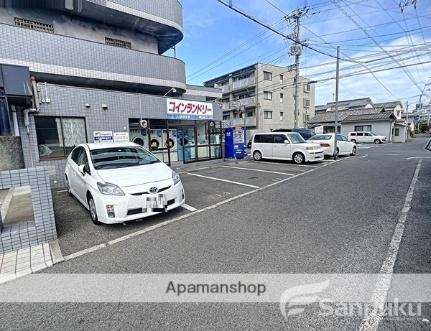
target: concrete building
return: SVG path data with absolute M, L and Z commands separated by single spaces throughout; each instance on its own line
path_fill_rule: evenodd
M 79 143 L 117 139 L 126 137 L 151 149 L 166 163 L 179 161 L 186 162 L 222 157 L 221 140 L 222 111 L 213 101 L 221 97 L 221 91 L 204 87 L 186 85 L 185 76 L 185 63 L 177 58 L 163 55 L 183 39 L 183 27 L 182 4 L 177 0 L 65 0 L 59 1 L 43 0 L 37 1 L 5 0 L 0 11 L 0 61 L 5 82 L 12 76 L 4 73 L 11 68 L 25 71 L 20 80 L 17 75 L 12 84 L 27 87 L 23 96 L 17 101 L 8 95 L 0 108 L 4 126 L 0 126 L 0 136 L 21 136 L 24 162 L 26 167 L 49 166 L 52 174 L 58 183 L 62 183 L 65 159 L 72 149 Z
M 225 124 L 232 127 L 246 127 L 248 132 L 267 131 L 284 128 L 294 128 L 294 83 L 295 71 L 293 67 L 283 67 L 267 64 L 257 63 L 252 65 L 210 80 L 203 84 L 208 87 L 221 88 L 223 95 L 222 99 L 223 119 Z M 314 117 L 315 95 L 315 88 L 308 78 L 301 77 L 299 87 L 299 108 L 298 127 L 308 126 L 308 120 Z M 245 119 L 240 111 L 245 108 Z

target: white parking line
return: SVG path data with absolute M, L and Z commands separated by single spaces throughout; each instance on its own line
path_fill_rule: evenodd
M 303 176 L 316 170 L 317 169 L 310 169 L 279 181 L 267 185 L 232 197 L 196 211 L 171 219 L 165 221 L 148 227 L 129 234 L 89 248 L 73 253 L 64 257 L 65 260 L 69 260 L 89 253 L 97 251 L 104 248 L 127 240 L 147 233 L 166 226 L 183 220 L 198 214 L 211 210 L 228 203 L 267 189 L 291 180 L 299 176 Z M 332 163 L 326 163 L 320 167 L 324 167 L 334 164 Z M 336 162 L 342 161 L 341 159 Z
M 55 192 L 59 193 L 65 193 L 69 191 L 67 190 L 59 190 Z
M 187 204 L 183 204 L 182 207 L 187 210 L 192 212 L 197 211 L 197 209 Z
M 286 163 L 277 162 L 263 161 L 250 161 L 253 162 L 260 162 L 262 164 L 272 164 L 284 166 L 303 167 L 316 168 L 320 166 L 318 165 L 306 165 L 302 164 Z
M 359 329 L 362 331 L 374 331 L 378 330 L 379 323 L 383 318 L 382 314 L 386 300 L 387 294 L 390 286 L 395 264 L 402 239 L 404 231 L 408 213 L 413 196 L 419 173 L 421 166 L 422 160 L 419 160 L 415 170 L 415 172 L 410 184 L 398 222 L 396 225 L 388 250 L 387 255 L 380 270 L 380 275 L 376 283 L 370 302 L 374 304 L 373 309 L 364 319 L 361 324 Z
M 265 170 L 260 169 L 248 168 L 232 166 L 223 166 L 221 167 L 227 168 L 238 169 L 240 170 L 253 171 L 267 173 L 278 174 L 283 175 L 292 176 L 295 174 L 281 172 Z
M 187 172 L 184 173 L 186 174 L 197 177 L 210 179 L 212 180 L 225 182 L 238 185 L 249 187 L 256 189 L 260 187 L 253 185 L 244 183 L 233 181 L 228 180 L 214 177 L 201 175 Z
M 412 157 L 406 158 L 406 160 L 417 159 L 427 159 L 431 158 L 431 157 L 427 157 L 423 156 L 425 157 Z
M 368 157 L 368 154 L 366 154 L 361 157 L 364 158 Z

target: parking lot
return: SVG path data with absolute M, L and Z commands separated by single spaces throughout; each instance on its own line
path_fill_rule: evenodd
M 231 161 L 225 162 L 221 161 L 210 165 L 199 163 L 177 169 L 181 177 L 186 193 L 186 205 L 176 210 L 163 214 L 123 224 L 97 226 L 92 223 L 87 211 L 74 197 L 70 197 L 64 190 L 54 192 L 54 205 L 59 242 L 63 255 L 66 256 L 138 231 L 171 219 L 213 206 L 218 203 L 245 193 L 276 184 L 306 172 L 317 170 L 335 161 L 327 159 L 323 162 L 312 164 L 296 165 L 290 162 L 264 161 L 256 162 L 252 160 Z

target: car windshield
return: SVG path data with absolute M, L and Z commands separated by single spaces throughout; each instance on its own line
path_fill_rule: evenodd
M 287 135 L 293 144 L 305 143 L 305 141 L 301 135 L 297 133 L 288 133 Z
M 330 135 L 316 135 L 310 138 L 308 139 L 311 140 L 330 140 L 332 136 Z
M 94 168 L 97 170 L 106 169 L 112 169 L 136 166 L 146 165 L 160 162 L 152 153 L 145 149 L 140 147 L 130 146 L 125 147 L 113 147 L 91 150 L 91 156 Z

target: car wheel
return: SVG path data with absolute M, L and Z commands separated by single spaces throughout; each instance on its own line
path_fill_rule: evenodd
M 356 140 L 355 139 L 351 139 L 350 141 L 356 144 Z
M 253 158 L 255 161 L 259 161 L 262 160 L 262 156 L 261 152 L 257 151 L 256 150 L 253 154 Z
M 376 144 L 381 144 L 381 140 L 377 139 L 375 139 L 374 142 Z
M 66 177 L 65 181 L 66 183 L 66 189 L 69 196 L 72 196 L 72 194 L 69 182 L 67 176 Z
M 102 223 L 98 221 L 97 211 L 95 203 L 93 198 L 90 194 L 88 197 L 88 203 L 90 215 L 91 219 L 94 224 L 99 225 Z
M 298 152 L 293 155 L 293 159 L 294 163 L 299 164 L 301 164 L 305 162 L 305 158 L 303 154 Z
M 351 156 L 355 156 L 357 152 L 357 149 L 355 145 L 352 150 Z

